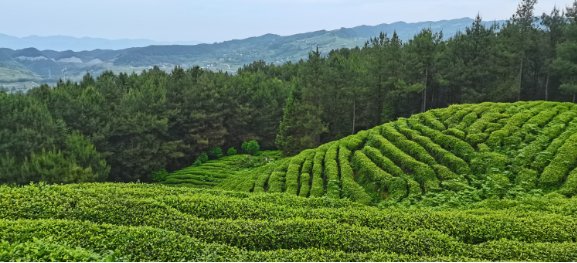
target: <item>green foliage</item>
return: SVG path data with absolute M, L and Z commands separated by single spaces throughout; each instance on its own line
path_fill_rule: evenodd
M 166 180 L 168 178 L 169 174 L 166 170 L 162 169 L 162 170 L 157 171 L 152 174 L 152 178 L 154 182 L 162 182 Z
M 319 116 L 319 111 L 315 106 L 305 103 L 303 100 L 300 88 L 297 87 L 288 98 L 284 110 L 283 117 L 280 123 L 276 139 L 276 145 L 282 150 L 285 155 L 293 155 L 305 149 L 314 147 L 319 145 L 320 139 L 320 134 L 324 132 L 325 128 Z
M 371 198 L 359 184 L 354 180 L 356 179 L 354 174 L 353 169 L 350 164 L 351 152 L 346 146 L 341 145 L 339 149 L 339 154 L 338 159 L 340 167 L 340 171 L 342 187 L 341 196 L 342 198 L 346 198 L 360 203 L 367 204 L 371 202 Z
M 575 145 L 577 145 L 577 134 L 573 134 L 572 136 L 568 138 L 562 146 L 561 146 L 553 159 L 550 163 L 543 171 L 540 178 L 540 184 L 545 187 L 557 187 L 562 184 L 564 179 L 567 174 L 577 166 L 577 151 L 575 151 Z
M 376 166 L 369 158 L 360 151 L 354 153 L 352 162 L 353 166 L 358 170 L 359 178 L 360 183 L 369 191 L 373 193 L 373 201 L 381 199 L 386 199 L 399 200 L 407 195 L 407 190 L 406 183 L 402 178 L 394 177 Z
M 244 153 L 252 155 L 256 155 L 258 154 L 260 150 L 260 146 L 258 142 L 255 140 L 250 140 L 242 143 L 241 149 L 242 149 Z
M 407 153 L 404 152 L 391 143 L 380 135 L 374 133 L 369 139 L 368 145 L 372 145 L 381 150 L 384 155 L 388 156 L 405 171 L 409 171 L 409 173 L 413 175 L 415 179 L 425 191 L 434 191 L 439 190 L 439 183 L 433 169 L 427 165 L 417 160 Z
M 59 261 L 63 262 L 72 261 L 78 262 L 107 261 L 114 258 L 106 258 L 93 252 L 77 248 L 72 248 L 37 239 L 31 241 L 20 243 L 9 243 L 5 241 L 0 242 L 0 260 L 5 262 L 14 261 Z
M 248 191 L 252 189 L 254 183 L 246 178 L 251 178 L 255 175 L 252 171 L 248 174 L 246 173 L 247 169 L 257 169 L 266 168 L 267 164 L 273 162 L 280 154 L 279 152 L 269 151 L 264 151 L 258 156 L 253 156 L 241 154 L 223 157 L 217 160 L 210 160 L 204 163 L 198 165 L 194 165 L 163 175 L 164 179 L 158 182 L 163 184 L 178 185 L 186 185 L 192 187 L 204 188 L 217 186 L 228 178 L 233 177 L 233 182 L 229 185 L 236 190 L 241 190 Z M 254 173 L 260 173 L 260 170 Z
M 229 156 L 236 155 L 238 153 L 236 149 L 237 148 L 231 147 L 229 147 L 226 152 L 226 155 Z
M 326 181 L 327 197 L 332 198 L 340 198 L 341 195 L 340 190 L 340 173 L 338 163 L 338 158 L 337 160 L 339 146 L 337 143 L 333 143 L 328 149 L 324 157 L 324 173 L 326 178 L 325 181 Z
M 72 156 L 64 146 L 67 136 L 76 132 L 92 144 L 98 154 L 83 160 L 75 160 L 81 169 L 91 169 L 99 180 L 124 181 L 152 181 L 151 174 L 161 169 L 178 170 L 188 166 L 202 153 L 217 145 L 238 145 L 249 139 L 257 140 L 263 149 L 279 148 L 287 157 L 400 117 L 423 113 L 408 120 L 411 129 L 467 163 L 471 161 L 478 146 L 484 144 L 508 156 L 534 141 L 547 144 L 540 132 L 557 114 L 549 109 L 558 107 L 548 103 L 485 103 L 477 105 L 458 105 L 464 103 L 534 100 L 575 101 L 577 34 L 574 5 L 563 12 L 556 10 L 541 17 L 539 26 L 534 19 L 535 0 L 521 1 L 517 11 L 506 23 L 491 26 L 479 16 L 462 32 L 446 39 L 441 32 L 425 29 L 410 37 L 395 33 L 372 38 L 361 48 L 330 50 L 326 47 L 310 52 L 307 59 L 297 63 L 269 64 L 264 61 L 249 62 L 236 73 L 214 72 L 196 67 L 185 69 L 176 66 L 170 73 L 155 67 L 133 74 L 105 72 L 96 77 L 85 75 L 79 83 L 59 81 L 54 87 L 43 85 L 25 94 L 0 93 L 0 157 L 7 174 L 2 174 L 2 182 L 26 183 L 21 170 L 34 154 L 50 153 L 54 161 L 59 152 L 68 159 Z M 442 161 L 424 141 L 412 141 L 384 136 L 395 146 L 426 165 L 441 165 L 460 175 L 453 166 L 457 162 Z M 525 167 L 542 173 L 566 138 L 542 147 L 534 144 L 527 153 L 528 162 L 517 161 L 513 166 L 514 173 Z M 364 147 L 369 134 L 365 134 L 347 138 L 346 145 L 352 152 Z M 148 58 L 164 55 L 165 48 L 150 46 Z M 113 63 L 119 65 L 134 58 L 136 54 L 122 54 Z M 1 71 L 12 78 L 22 75 L 22 69 Z M 273 42 L 256 37 L 253 44 L 265 47 Z M 178 59 L 187 59 L 188 47 L 174 47 L 181 51 Z M 69 150 L 84 151 L 91 147 L 84 144 Z M 55 55 L 40 51 L 45 56 L 58 60 Z M 325 39 L 328 33 L 314 34 Z M 398 129 L 408 139 L 411 135 Z M 234 66 L 238 61 L 225 61 Z M 212 159 L 221 154 L 210 154 Z M 426 110 L 446 107 L 450 109 Z
M 110 168 L 100 153 L 96 151 L 95 146 L 85 137 L 77 132 L 67 132 L 64 123 L 53 118 L 45 105 L 41 104 L 33 97 L 21 95 L 2 95 L 0 97 L 0 110 L 5 112 L 0 119 L 3 124 L 0 130 L 0 162 L 3 166 L 0 176 L 0 183 L 25 184 L 31 182 L 64 183 L 71 183 L 101 181 L 107 179 Z
M 255 171 L 254 184 L 255 188 L 265 188 L 263 182 L 270 174 L 274 192 L 284 192 L 305 197 L 317 197 L 346 198 L 358 202 L 386 207 L 402 204 L 414 204 L 424 202 L 428 204 L 474 202 L 494 198 L 518 197 L 529 191 L 557 191 L 567 196 L 574 195 L 574 177 L 571 172 L 577 165 L 571 156 L 574 152 L 571 147 L 577 123 L 572 120 L 576 117 L 573 104 L 545 102 L 519 102 L 512 104 L 500 103 L 496 104 L 488 103 L 465 105 L 430 111 L 425 118 L 419 114 L 379 126 L 322 146 L 287 159 L 290 164 L 284 167 L 279 163 L 272 163 L 267 176 Z M 461 119 L 450 117 L 454 111 L 460 112 Z
M 312 182 L 309 195 L 312 197 L 318 197 L 323 196 L 325 192 L 324 187 L 324 171 L 323 173 L 324 167 L 323 162 L 326 151 L 326 145 L 323 147 L 321 147 L 316 150 L 313 160 L 312 172 L 311 177 L 312 175 Z
M 544 196 L 538 194 L 514 199 L 491 199 L 481 203 L 462 203 L 456 208 L 444 208 L 418 207 L 390 207 L 384 210 L 347 201 L 325 198 L 303 198 L 282 194 L 258 194 L 140 184 L 84 184 L 63 186 L 33 185 L 22 187 L 0 187 L 0 218 L 0 259 L 58 260 L 171 261 L 212 261 L 297 260 L 400 260 L 452 260 L 475 259 L 480 260 L 570 261 L 575 255 L 575 241 L 577 230 L 575 199 L 552 195 Z M 427 195 L 422 202 L 430 202 L 432 197 Z
M 300 175 L 301 177 L 301 171 L 304 165 L 305 159 L 307 159 L 312 152 L 304 151 L 306 152 L 301 153 L 297 158 L 293 158 L 291 162 L 288 167 L 286 175 L 286 192 L 287 192 L 293 195 L 299 195 L 299 185 L 302 185 Z M 308 184 L 308 179 L 304 181 Z
M 208 150 L 208 155 L 210 159 L 218 159 L 222 157 L 223 156 L 223 152 L 221 147 L 213 147 Z
M 299 196 L 304 197 L 308 197 L 310 190 L 310 180 L 311 178 L 310 173 L 306 172 L 305 172 L 301 174 L 301 178 L 300 183 L 301 181 L 300 187 Z
M 207 153 L 205 151 L 198 156 L 197 157 L 194 162 L 193 165 L 198 166 L 208 161 L 209 159 L 209 157 Z

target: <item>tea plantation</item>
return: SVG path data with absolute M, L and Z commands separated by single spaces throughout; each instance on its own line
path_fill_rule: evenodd
M 234 176 L 219 186 L 224 189 L 252 192 L 282 192 L 303 197 L 315 197 L 344 198 L 366 204 L 390 205 L 395 203 L 414 204 L 432 200 L 461 198 L 479 200 L 490 198 L 500 198 L 533 192 L 556 192 L 569 197 L 577 194 L 577 105 L 569 103 L 543 102 L 520 102 L 516 103 L 486 103 L 471 105 L 454 105 L 448 108 L 433 110 L 379 126 L 299 154 L 271 165 L 262 171 Z
M 577 105 L 567 103 L 521 102 L 512 104 L 490 103 L 451 106 L 398 120 L 301 153 L 293 157 L 270 161 L 275 158 L 254 159 L 243 155 L 225 157 L 167 175 L 160 184 L 129 184 L 99 183 L 64 185 L 35 184 L 21 187 L 0 186 L 0 261 L 573 261 L 577 260 L 577 165 Z

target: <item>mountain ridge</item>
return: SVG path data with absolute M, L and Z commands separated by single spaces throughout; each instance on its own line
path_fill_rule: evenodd
M 8 48 L 16 50 L 33 47 L 42 50 L 67 51 L 71 50 L 77 52 L 94 50 L 98 49 L 113 50 L 118 50 L 133 47 L 141 47 L 153 45 L 181 44 L 190 45 L 200 44 L 200 41 L 159 41 L 141 38 L 135 39 L 111 39 L 105 38 L 84 36 L 80 37 L 63 35 L 54 35 L 46 36 L 32 35 L 21 37 L 0 33 L 0 42 L 3 48 Z
M 13 92 L 24 91 L 41 83 L 55 84 L 59 79 L 75 81 L 79 80 L 87 73 L 98 75 L 105 71 L 133 73 L 157 66 L 164 70 L 171 70 L 176 66 L 187 67 L 198 66 L 206 69 L 233 73 L 242 66 L 259 60 L 269 63 L 280 64 L 305 59 L 310 51 L 318 48 L 323 54 L 335 49 L 362 46 L 372 37 L 378 36 L 380 32 L 390 34 L 397 32 L 401 40 L 406 41 L 425 28 L 430 28 L 435 32 L 443 32 L 444 37 L 448 38 L 474 23 L 470 17 L 450 20 L 429 21 L 414 23 L 398 22 L 373 26 L 364 25 L 351 28 L 343 28 L 331 30 L 320 30 L 285 36 L 270 33 L 264 35 L 209 44 L 205 43 L 193 45 L 151 45 L 143 47 L 133 47 L 119 50 L 97 49 L 86 51 L 71 51 L 41 50 L 37 48 L 11 49 L 0 46 L 0 88 Z M 502 21 L 485 21 L 486 26 Z

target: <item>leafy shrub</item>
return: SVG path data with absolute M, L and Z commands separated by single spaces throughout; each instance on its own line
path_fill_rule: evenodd
M 197 157 L 193 164 L 194 166 L 198 166 L 208 161 L 209 159 L 209 157 L 207 153 L 203 152 Z
M 436 116 L 433 115 L 432 111 L 428 111 L 419 115 L 420 119 L 428 126 L 432 128 L 437 130 L 442 131 L 446 129 L 445 125 L 440 121 L 438 120 Z
M 4 262 L 27 261 L 33 262 L 34 261 L 59 261 L 63 262 L 72 261 L 76 262 L 87 261 L 108 261 L 105 259 L 115 259 L 112 261 L 121 261 L 111 256 L 106 258 L 96 253 L 79 248 L 72 248 L 37 239 L 31 241 L 20 243 L 11 243 L 4 241 L 0 241 L 0 261 Z
M 228 156 L 236 155 L 237 153 L 237 151 L 235 147 L 229 147 L 227 150 L 226 155 L 227 153 L 227 157 Z
M 300 187 L 299 196 L 304 197 L 308 197 L 310 192 L 310 180 L 311 178 L 309 173 L 307 172 L 301 174 L 301 182 Z
M 271 175 L 269 179 L 269 185 L 268 192 L 274 193 L 277 192 L 283 192 L 286 187 L 285 184 L 285 173 L 278 171 L 274 171 Z
M 249 140 L 251 141 L 246 141 L 242 143 L 241 147 L 244 153 L 252 155 L 256 155 L 260 151 L 260 147 L 259 143 L 255 140 Z
M 391 142 L 401 150 L 415 158 L 417 160 L 429 165 L 437 164 L 435 160 L 422 146 L 415 142 L 407 139 L 404 135 L 399 132 L 391 125 L 382 125 L 381 128 L 381 135 L 385 138 Z
M 560 193 L 565 195 L 568 196 L 574 196 L 577 192 L 577 168 L 574 169 L 574 170 L 569 173 L 565 182 L 561 188 L 559 190 Z
M 324 170 L 326 178 L 327 186 L 327 196 L 331 198 L 336 198 L 336 199 L 340 198 L 340 184 L 338 164 L 337 162 L 338 160 L 337 158 L 339 145 L 337 143 L 333 143 L 328 149 L 325 155 L 324 160 Z
M 208 155 L 210 159 L 218 159 L 222 157 L 223 156 L 223 152 L 221 147 L 213 147 L 208 150 Z
M 399 200 L 407 195 L 407 186 L 405 181 L 400 177 L 394 177 L 377 166 L 364 154 L 360 151 L 356 151 L 354 154 L 352 163 L 360 178 L 359 180 L 364 187 L 376 194 L 373 198 L 375 202 L 379 199 L 386 199 Z
M 466 161 L 469 161 L 473 155 L 475 151 L 473 147 L 469 144 L 455 137 L 445 134 L 440 131 L 433 129 L 423 125 L 415 119 L 409 117 L 408 123 L 412 128 L 418 130 L 424 135 L 430 138 L 436 143 Z
M 443 133 L 456 137 L 462 140 L 465 140 L 466 138 L 466 133 L 462 130 L 461 130 L 454 128 L 450 128 L 444 131 L 443 132 Z
M 267 184 L 269 180 L 270 174 L 268 173 L 261 173 L 256 179 L 253 191 L 256 193 L 263 192 L 267 189 Z
M 439 182 L 436 177 L 434 170 L 427 165 L 414 159 L 413 157 L 405 153 L 391 143 L 380 135 L 375 133 L 369 139 L 368 145 L 374 146 L 382 152 L 384 156 L 388 157 L 396 163 L 405 171 L 409 171 L 426 191 L 435 191 L 440 189 Z
M 341 182 L 342 184 L 341 195 L 343 198 L 347 198 L 360 203 L 367 204 L 371 202 L 371 198 L 364 190 L 355 180 L 355 176 L 349 160 L 351 156 L 351 152 L 345 145 L 341 145 L 339 149 L 339 155 L 338 157 L 340 166 Z
M 324 195 L 324 187 L 323 168 L 323 164 L 324 156 L 326 152 L 326 148 L 322 148 L 317 149 L 314 156 L 312 170 L 312 183 L 310 191 L 310 196 L 320 197 Z
M 452 105 L 443 111 L 447 112 L 451 112 L 452 113 L 445 121 L 445 125 L 446 123 L 448 128 L 452 128 L 458 125 L 465 115 L 469 114 L 471 109 L 470 107 L 459 109 L 455 107 L 457 105 Z
M 358 150 L 366 141 L 366 139 L 369 133 L 368 131 L 361 131 L 356 134 L 345 138 L 340 140 L 340 143 L 346 146 L 348 149 L 353 150 Z
M 155 182 L 160 182 L 165 181 L 169 174 L 165 169 L 160 169 L 162 170 L 157 171 L 152 174 L 152 180 Z
M 310 151 L 306 151 L 291 159 L 286 175 L 286 192 L 287 192 L 293 195 L 298 195 L 299 191 L 299 182 L 301 175 L 301 169 L 305 161 L 310 155 L 310 154 L 315 152 Z
M 112 250 L 119 256 L 111 260 L 154 261 L 204 260 L 209 261 L 277 259 L 333 259 L 350 260 L 399 258 L 392 255 L 404 255 L 400 258 L 444 260 L 450 259 L 477 258 L 484 260 L 570 261 L 577 256 L 577 225 L 575 200 L 551 195 L 516 200 L 494 199 L 484 203 L 474 204 L 469 202 L 461 204 L 474 207 L 469 209 L 392 208 L 382 210 L 349 202 L 324 198 L 305 199 L 281 194 L 257 194 L 136 184 L 85 184 L 61 186 L 37 185 L 16 188 L 0 186 L 0 240 L 0 256 L 7 251 L 13 255 L 21 253 L 44 259 L 45 252 L 65 255 L 59 258 L 82 260 L 81 256 L 70 258 L 66 255 L 85 255 L 90 259 L 100 261 Z M 458 198 L 457 193 L 445 194 L 447 198 Z
M 567 139 L 563 145 L 559 149 L 557 153 L 553 159 L 547 167 L 543 171 L 540 178 L 540 183 L 545 187 L 553 187 L 558 186 L 569 172 L 576 167 L 577 159 L 577 150 L 574 148 L 577 144 L 577 134 L 573 134 L 572 136 Z
M 515 184 L 520 187 L 527 190 L 533 189 L 537 187 L 538 178 L 538 174 L 537 171 L 531 169 L 525 168 L 524 168 L 520 171 L 519 171 L 515 178 Z
M 132 227 L 109 225 L 101 225 L 89 222 L 58 220 L 20 220 L 16 221 L 0 220 L 0 233 L 4 240 L 13 243 L 22 243 L 29 242 L 37 238 L 41 239 L 52 238 L 53 241 L 65 243 L 73 247 L 87 247 L 96 248 L 93 252 L 100 253 L 111 251 L 117 251 L 131 261 L 219 261 L 240 255 L 239 250 L 225 245 L 219 245 L 207 244 L 196 239 L 169 231 L 146 227 Z M 72 259 L 80 259 L 78 256 L 90 258 L 85 251 L 63 251 L 59 256 L 64 256 L 71 252 L 79 254 Z
M 394 176 L 399 177 L 405 175 L 405 172 L 392 161 L 381 153 L 378 149 L 371 146 L 365 146 L 362 151 L 366 156 L 370 158 L 372 162 L 373 162 L 382 169 L 387 172 Z

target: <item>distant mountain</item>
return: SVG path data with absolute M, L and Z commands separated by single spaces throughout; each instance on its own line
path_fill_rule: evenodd
M 407 23 L 401 22 L 371 26 L 362 26 L 332 30 L 323 30 L 287 36 L 271 34 L 239 40 L 234 40 L 211 44 L 183 45 L 153 45 L 116 50 L 112 50 L 110 42 L 103 41 L 99 48 L 88 51 L 65 51 L 43 50 L 37 47 L 20 49 L 0 48 L 0 88 L 11 90 L 24 90 L 40 83 L 54 83 L 60 79 L 79 80 L 87 72 L 97 75 L 106 70 L 117 72 L 138 72 L 156 65 L 165 70 L 170 70 L 176 66 L 189 67 L 197 65 L 205 69 L 235 72 L 238 68 L 257 60 L 278 64 L 290 61 L 297 61 L 307 57 L 308 53 L 318 47 L 321 52 L 326 53 L 332 49 L 362 46 L 369 38 L 378 36 L 381 31 L 391 35 L 396 30 L 401 39 L 406 41 L 425 28 L 430 28 L 435 32 L 442 31 L 445 38 L 449 38 L 474 23 L 472 18 L 463 18 L 431 22 Z M 136 40 L 126 40 L 125 44 L 134 43 L 143 43 Z M 0 34 L 0 46 L 7 46 L 3 40 Z M 488 25 L 495 23 L 503 23 L 503 20 L 494 22 L 484 22 Z M 66 42 L 67 37 L 63 37 L 61 41 Z
M 48 50 L 63 51 L 67 50 L 82 51 L 100 49 L 105 49 L 116 50 L 134 47 L 143 47 L 153 45 L 177 44 L 190 45 L 198 44 L 201 43 L 197 41 L 183 42 L 162 42 L 145 39 L 121 39 L 115 40 L 99 38 L 83 37 L 82 38 L 66 36 L 38 36 L 16 37 L 4 34 L 0 34 L 0 48 L 21 49 L 32 47 L 42 50 Z

